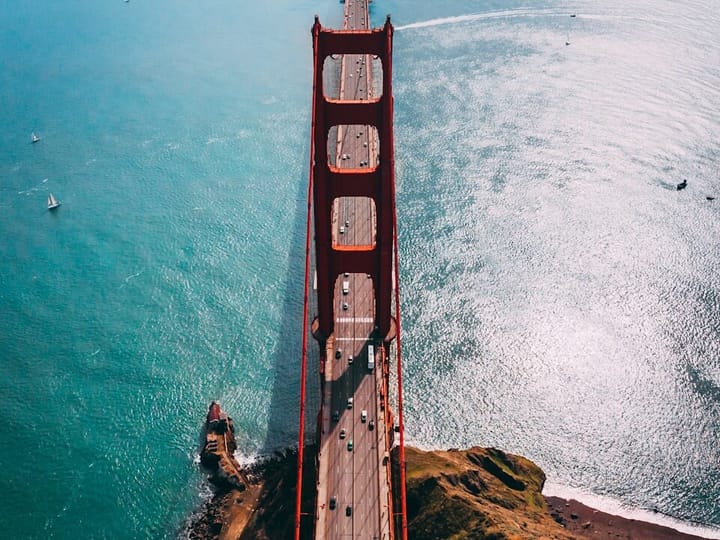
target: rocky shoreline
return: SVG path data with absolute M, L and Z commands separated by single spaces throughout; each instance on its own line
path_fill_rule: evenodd
M 242 470 L 247 483 L 242 491 L 226 483 L 214 484 L 213 496 L 198 511 L 180 534 L 181 538 L 191 540 L 268 540 L 292 538 L 294 529 L 295 492 L 297 468 L 297 452 L 294 448 L 260 460 Z M 306 470 L 313 470 L 314 448 L 309 446 L 306 450 Z M 310 472 L 303 482 L 315 482 Z M 309 538 L 308 530 L 304 532 L 303 538 Z M 312 500 L 303 502 L 311 504 Z
M 605 538 L 643 540 L 705 540 L 701 537 L 679 532 L 671 528 L 601 512 L 574 500 L 543 496 L 542 490 L 545 480 L 544 472 L 529 460 L 496 449 L 475 447 L 467 450 L 423 451 L 413 448 L 406 448 L 407 470 L 408 523 L 409 538 L 414 540 L 471 539 L 570 539 Z M 244 540 L 248 539 L 269 540 L 292 538 L 294 515 L 297 454 L 291 450 L 257 463 L 243 471 L 248 482 L 244 492 L 224 485 L 203 507 L 181 536 L 193 540 Z M 303 539 L 311 536 L 309 531 L 303 531 Z M 304 482 L 314 482 L 310 476 Z M 303 501 L 305 507 L 313 501 Z M 312 448 L 305 454 L 312 456 Z

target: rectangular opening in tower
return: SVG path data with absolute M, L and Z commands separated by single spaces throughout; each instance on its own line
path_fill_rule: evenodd
M 377 127 L 368 125 L 341 125 L 331 127 L 328 133 L 328 161 L 329 165 L 344 169 L 375 169 L 379 161 L 379 152 L 380 144 Z
M 338 100 L 368 100 L 377 99 L 382 96 L 383 82 L 383 72 L 381 60 L 369 54 L 335 54 L 326 57 L 323 63 L 323 93 L 326 98 Z
M 362 251 L 374 249 L 376 244 L 377 218 L 375 202 L 369 197 L 339 197 L 333 200 L 331 221 L 332 225 L 332 239 L 333 249 L 349 251 L 358 250 Z

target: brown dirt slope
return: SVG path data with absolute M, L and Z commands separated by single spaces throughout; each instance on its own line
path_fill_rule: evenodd
M 491 448 L 474 447 L 467 450 L 459 450 L 424 452 L 413 448 L 406 448 L 407 476 L 408 532 L 412 540 L 551 539 L 562 540 L 576 538 L 551 517 L 541 492 L 545 479 L 543 471 L 529 460 Z

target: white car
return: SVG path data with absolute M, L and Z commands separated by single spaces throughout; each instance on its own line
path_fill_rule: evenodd
M 344 234 L 345 232 L 345 227 L 341 225 L 339 229 L 340 234 Z
M 365 423 L 367 419 L 367 412 L 366 410 L 362 410 L 361 413 L 360 418 L 361 416 L 361 422 Z
M 347 409 L 352 409 L 353 407 L 353 401 L 354 401 L 352 397 L 351 397 L 347 399 Z

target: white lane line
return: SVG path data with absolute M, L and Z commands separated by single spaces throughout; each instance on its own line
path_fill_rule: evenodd
M 368 341 L 371 339 L 368 337 L 351 337 L 347 338 L 343 337 L 339 337 L 334 339 L 336 340 L 335 341 Z
M 351 323 L 355 322 L 362 323 L 371 323 L 375 321 L 372 317 L 339 317 L 335 319 L 337 323 L 343 322 Z

